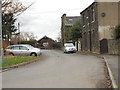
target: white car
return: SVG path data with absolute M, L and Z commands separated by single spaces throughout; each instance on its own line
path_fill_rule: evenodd
M 25 45 L 27 44 L 23 45 L 24 44 L 20 45 L 13 45 L 9 46 L 6 48 L 6 52 L 13 55 L 14 56 L 40 56 L 42 53 L 40 49 L 38 48 L 34 48 L 34 47 L 30 45 Z
M 65 43 L 64 46 L 64 53 L 72 52 L 76 52 L 77 51 L 76 48 L 73 43 Z

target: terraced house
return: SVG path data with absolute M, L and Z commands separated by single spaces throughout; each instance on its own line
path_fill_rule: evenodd
M 93 2 L 91 5 L 81 12 L 82 20 L 82 26 L 83 30 L 82 37 L 82 47 L 84 51 L 86 51 L 98 53 L 105 53 L 109 52 L 111 48 L 108 47 L 110 46 L 108 41 L 114 39 L 114 30 L 116 25 L 120 24 L 120 1 L 116 2 Z M 118 48 L 113 48 L 116 49 Z M 115 44 L 114 42 L 113 44 Z

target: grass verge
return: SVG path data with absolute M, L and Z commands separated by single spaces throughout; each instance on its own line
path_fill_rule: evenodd
M 28 56 L 30 57 L 19 57 L 7 58 L 4 59 L 4 64 L 2 65 L 0 65 L 0 67 L 6 67 L 14 65 L 25 62 L 39 58 L 40 57 L 34 57 Z

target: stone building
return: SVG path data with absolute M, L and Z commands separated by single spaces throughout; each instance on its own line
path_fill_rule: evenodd
M 65 42 L 68 42 L 67 37 L 67 35 L 65 33 L 66 27 L 68 31 L 71 27 L 72 27 L 75 22 L 81 20 L 81 17 L 79 16 L 66 16 L 66 14 L 63 14 L 61 18 L 61 38 L 62 46 L 63 46 Z
M 105 45 L 105 42 L 104 45 L 100 44 L 100 41 L 106 39 L 106 40 L 111 39 L 115 38 L 114 37 L 113 32 L 114 34 L 114 29 L 116 25 L 120 24 L 120 2 L 93 2 L 91 5 L 81 12 L 82 20 L 83 31 L 82 36 L 82 47 L 83 45 L 82 49 L 85 51 L 87 51 L 99 53 L 102 47 L 103 49 Z

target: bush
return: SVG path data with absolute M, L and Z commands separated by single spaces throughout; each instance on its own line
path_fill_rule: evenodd
M 115 29 L 115 39 L 120 39 L 120 25 L 117 25 Z
M 18 43 L 23 44 L 27 44 L 31 45 L 35 47 L 35 41 L 21 41 Z
M 57 49 L 61 48 L 61 42 L 54 42 L 53 44 L 53 48 L 57 48 Z

